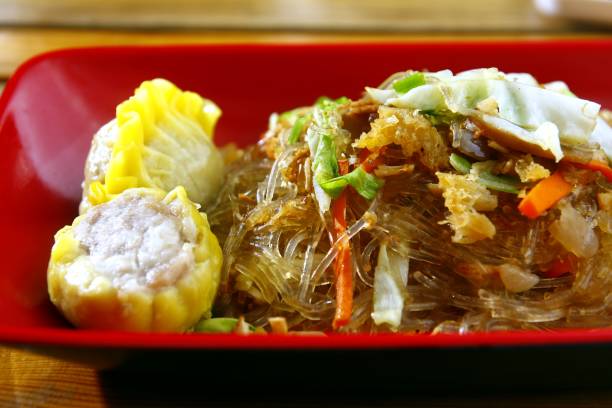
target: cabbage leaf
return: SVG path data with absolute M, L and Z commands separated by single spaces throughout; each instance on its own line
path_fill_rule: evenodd
M 387 250 L 387 245 L 381 244 L 379 251 L 377 265 L 374 278 L 373 311 L 371 316 L 376 325 L 387 324 L 394 330 L 398 328 L 401 322 L 405 299 L 407 298 L 407 286 L 409 266 L 409 259 L 391 250 Z
M 488 122 L 492 122 L 499 128 L 528 144 L 534 144 L 559 161 L 563 156 L 560 144 L 587 144 L 595 126 L 600 104 L 574 97 L 567 88 L 558 83 L 549 84 L 549 89 L 540 86 L 530 74 L 505 74 L 493 68 L 466 71 L 453 76 L 446 71 L 435 73 L 424 73 L 425 84 L 413 88 L 404 93 L 398 93 L 392 86 L 388 89 L 365 88 L 369 95 L 380 103 L 397 107 L 437 113 L 455 113 L 470 117 L 485 113 L 490 117 Z M 480 104 L 485 101 L 495 108 L 495 112 L 487 111 L 482 113 Z

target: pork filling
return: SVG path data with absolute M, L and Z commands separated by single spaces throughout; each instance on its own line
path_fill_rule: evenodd
M 85 217 L 75 228 L 74 233 L 82 248 L 87 252 L 91 265 L 97 273 L 108 278 L 116 288 L 127 290 L 147 288 L 158 289 L 175 283 L 185 274 L 194 268 L 195 263 L 194 256 L 195 237 L 189 233 L 185 234 L 181 220 L 172 209 L 150 196 L 136 193 L 125 194 L 109 202 L 92 208 L 86 213 Z

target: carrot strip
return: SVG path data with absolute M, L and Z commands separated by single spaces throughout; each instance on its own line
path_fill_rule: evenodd
M 359 154 L 359 163 L 361 163 L 365 162 L 372 153 L 369 149 L 365 148 L 361 150 Z
M 368 149 L 363 149 L 360 153 L 359 157 L 359 161 L 363 169 L 368 173 L 372 172 L 379 166 L 384 163 L 382 156 L 383 151 L 384 153 L 385 147 L 383 147 L 378 150 L 374 152 L 370 152 Z
M 543 274 L 548 278 L 554 278 L 559 277 L 568 273 L 573 273 L 575 269 L 577 260 L 575 256 L 571 254 L 566 255 L 566 256 L 556 259 L 551 263 L 549 269 Z
M 337 329 L 344 326 L 349 323 L 352 312 L 353 296 L 353 281 L 352 260 L 349 241 L 345 236 L 339 244 L 339 250 L 335 261 L 334 268 L 336 283 L 336 308 L 333 323 L 333 328 Z M 334 221 L 335 238 L 336 240 L 344 234 L 347 227 L 346 218 L 347 196 L 347 189 L 344 189 L 340 195 L 332 203 L 332 214 Z M 383 148 L 375 152 L 371 152 L 367 149 L 363 149 L 360 154 L 359 159 L 360 164 L 365 171 L 370 173 L 380 165 L 384 163 L 380 153 L 384 152 Z M 349 171 L 348 160 L 338 160 L 340 175 L 346 175 Z
M 336 278 L 336 310 L 332 326 L 335 330 L 349 323 L 352 312 L 353 296 L 352 258 L 347 239 L 347 243 L 343 242 L 335 264 Z
M 345 236 L 340 243 L 338 254 L 335 261 L 334 268 L 336 283 L 336 308 L 333 323 L 333 328 L 337 329 L 346 325 L 349 321 L 352 313 L 353 295 L 352 259 L 348 237 Z M 332 213 L 334 221 L 335 239 L 337 240 L 345 233 L 347 225 L 346 221 L 347 189 L 344 189 L 340 195 L 332 203 Z M 338 160 L 341 175 L 348 173 L 348 161 L 344 160 Z
M 560 172 L 555 172 L 550 176 L 540 181 L 534 188 L 530 190 L 526 197 L 523 198 L 518 207 L 519 211 L 525 216 L 531 219 L 537 218 L 550 208 L 557 202 L 571 192 L 572 186 L 563 177 Z
M 593 171 L 599 172 L 606 178 L 608 182 L 612 182 L 612 169 L 607 164 L 597 161 L 591 161 L 587 163 L 571 163 L 576 167 L 586 169 Z

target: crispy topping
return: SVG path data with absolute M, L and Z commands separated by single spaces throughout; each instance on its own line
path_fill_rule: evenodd
M 447 144 L 440 134 L 424 116 L 408 110 L 381 106 L 378 112 L 380 117 L 372 122 L 372 128 L 369 132 L 364 134 L 353 144 L 356 147 L 373 151 L 390 144 L 395 144 L 401 146 L 403 154 L 407 157 L 415 155 L 424 166 L 433 171 L 446 168 L 449 154 Z
M 533 161 L 532 155 L 525 155 L 520 159 L 516 162 L 515 169 L 516 173 L 519 175 L 521 182 L 534 182 L 545 178 L 550 176 L 550 171 L 541 165 Z
M 487 238 L 491 238 L 495 235 L 496 229 L 492 222 L 484 215 L 477 211 L 491 211 L 497 207 L 497 196 L 493 195 L 483 184 L 471 179 L 469 175 L 460 175 L 438 172 L 439 185 L 442 190 L 446 208 L 451 212 L 446 221 L 456 231 L 452 238 L 453 242 L 467 244 Z

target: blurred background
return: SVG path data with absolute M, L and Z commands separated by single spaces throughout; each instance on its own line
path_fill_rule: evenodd
M 46 0 L 0 0 L 0 82 L 5 81 L 20 63 L 35 54 L 53 49 L 95 45 L 193 43 L 401 41 L 424 41 L 440 39 L 475 38 L 481 39 L 518 38 L 600 37 L 612 35 L 612 0 L 322 0 Z

